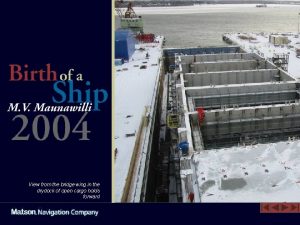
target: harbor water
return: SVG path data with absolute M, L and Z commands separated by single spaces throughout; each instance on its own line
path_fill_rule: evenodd
M 192 47 L 223 46 L 222 34 L 228 32 L 297 32 L 300 6 L 271 5 L 266 8 L 256 8 L 255 5 L 242 6 L 240 7 L 235 5 L 234 7 L 216 5 L 207 7 L 205 6 L 190 6 L 195 7 L 193 13 L 188 10 L 178 10 L 178 14 L 174 8 L 174 11 L 163 8 L 159 8 L 147 13 L 147 9 L 136 9 L 137 14 L 143 16 L 144 20 L 144 31 L 162 35 L 166 37 L 166 47 Z M 117 18 L 117 28 L 119 22 Z

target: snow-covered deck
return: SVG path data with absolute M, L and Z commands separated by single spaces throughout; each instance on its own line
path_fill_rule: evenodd
M 131 176 L 132 181 L 129 183 L 137 185 L 133 189 L 140 189 L 143 176 L 144 160 L 142 156 L 146 154 L 147 148 L 146 148 L 150 133 L 147 127 L 144 132 L 139 132 L 141 126 L 144 122 L 145 117 L 152 121 L 152 116 L 155 105 L 160 69 L 160 58 L 162 54 L 162 49 L 163 37 L 156 37 L 156 43 L 149 43 L 136 45 L 136 50 L 130 60 L 121 66 L 116 66 L 115 81 L 115 138 L 115 146 L 117 150 L 115 161 L 115 201 L 120 203 L 126 183 Z M 136 157 L 134 162 L 136 166 L 130 175 L 128 175 L 132 158 L 137 144 L 140 146 L 139 151 L 135 152 Z M 150 58 L 145 58 L 148 52 Z
M 214 150 L 203 151 L 199 154 L 194 154 L 194 162 L 196 165 L 196 172 L 202 202 L 300 202 L 300 140 L 295 141 L 281 142 L 274 144 L 262 144 L 251 146 L 236 147 L 214 151 Z
M 277 46 L 272 45 L 274 44 L 269 43 L 269 35 L 271 34 L 265 33 L 230 33 L 225 35 L 227 37 L 236 44 L 240 45 L 244 49 L 248 52 L 253 52 L 257 53 L 263 57 L 267 59 L 272 58 L 274 53 L 279 54 L 289 54 L 288 73 L 295 78 L 300 78 L 300 58 L 297 59 L 295 49 L 300 47 L 300 35 L 298 36 L 294 33 L 286 34 L 288 38 L 291 42 L 287 45 Z M 241 39 L 238 37 L 241 35 L 245 35 L 253 38 L 253 40 Z M 287 47 L 291 45 L 291 48 Z

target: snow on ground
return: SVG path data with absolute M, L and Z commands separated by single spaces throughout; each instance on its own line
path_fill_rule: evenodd
M 135 12 L 139 15 L 154 14 L 186 14 L 203 13 L 207 13 L 228 12 L 226 11 L 235 12 L 233 11 L 239 12 L 247 10 L 257 11 L 256 4 L 203 4 L 202 5 L 186 6 L 180 6 L 158 7 L 134 7 Z M 300 5 L 285 5 L 273 4 L 269 4 L 268 3 L 267 8 L 260 8 L 260 10 L 267 10 L 271 8 L 288 7 L 294 7 L 292 8 L 299 7 L 300 9 Z
M 136 45 L 136 49 L 145 48 L 145 50 L 136 50 L 129 62 L 124 64 L 121 66 L 116 66 L 115 81 L 115 98 L 115 146 L 118 151 L 115 163 L 115 201 L 119 202 L 121 199 L 126 180 L 131 159 L 136 139 L 138 130 L 145 112 L 145 107 L 150 106 L 154 97 L 155 85 L 159 69 L 159 59 L 162 53 L 162 48 L 161 48 L 163 37 L 158 37 L 159 43 L 153 43 Z M 126 137 L 126 134 L 135 134 L 134 136 Z M 149 53 L 150 57 L 146 60 L 146 53 Z M 143 65 L 148 67 L 145 69 L 139 69 Z
M 265 58 L 272 58 L 274 53 L 280 54 L 282 53 L 289 54 L 289 58 L 288 73 L 295 78 L 300 78 L 300 58 L 297 59 L 295 49 L 300 46 L 300 37 L 296 37 L 295 34 L 290 33 L 288 37 L 290 41 L 291 41 L 289 45 L 294 47 L 289 49 L 287 45 L 283 46 L 275 46 L 269 42 L 269 34 L 267 33 L 264 34 L 260 33 L 259 34 L 255 33 L 245 33 L 247 34 L 239 33 L 233 33 L 231 34 L 226 34 L 227 38 L 228 37 L 247 51 L 250 52 L 255 52 L 259 54 Z M 251 41 L 243 40 L 238 37 L 240 35 L 248 35 L 256 39 Z
M 201 198 L 201 202 L 300 202 L 300 140 L 292 141 L 269 144 L 260 144 L 253 146 L 233 147 L 233 148 L 218 150 L 209 150 L 203 151 L 199 154 L 194 155 L 194 159 Z

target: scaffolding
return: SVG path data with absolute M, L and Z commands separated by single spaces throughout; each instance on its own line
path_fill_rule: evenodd
M 272 62 L 278 67 L 284 70 L 284 71 L 288 71 L 289 55 L 287 54 L 274 54 L 272 58 Z

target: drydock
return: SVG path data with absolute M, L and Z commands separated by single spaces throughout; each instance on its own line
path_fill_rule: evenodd
M 120 202 L 274 202 L 300 202 L 300 196 L 300 100 L 300 85 L 299 81 L 300 51 L 299 33 L 234 33 L 225 33 L 222 40 L 233 46 L 221 47 L 163 49 L 164 38 L 150 33 L 144 33 L 143 18 L 135 13 L 131 3 L 127 4 L 116 0 L 116 12 L 120 19 L 121 29 L 116 30 L 115 47 L 115 69 L 115 145 L 113 151 L 115 159 L 115 201 Z
M 116 30 L 115 43 L 115 116 L 115 143 L 113 154 L 115 159 L 114 170 L 115 201 L 121 202 L 269 202 L 300 201 L 300 143 L 299 139 L 300 129 L 300 88 L 299 79 L 300 51 L 297 34 L 224 34 L 223 40 L 240 46 L 197 48 L 163 49 L 164 37 L 143 33 L 142 17 L 137 16 L 129 3 L 125 15 L 119 7 L 117 11 L 121 21 L 121 29 Z
M 133 60 L 116 67 L 116 133 L 115 140 L 118 150 L 115 161 L 117 201 L 141 202 L 150 201 L 185 202 L 234 201 L 278 201 L 297 200 L 297 198 L 289 199 L 285 193 L 289 192 L 299 196 L 300 171 L 298 167 L 300 160 L 300 154 L 296 150 L 299 144 L 300 118 L 299 83 L 289 74 L 255 53 L 248 53 L 239 47 L 166 49 L 162 51 L 163 37 L 157 37 L 155 43 L 141 44 L 132 56 Z M 132 100 L 126 102 L 123 98 Z

